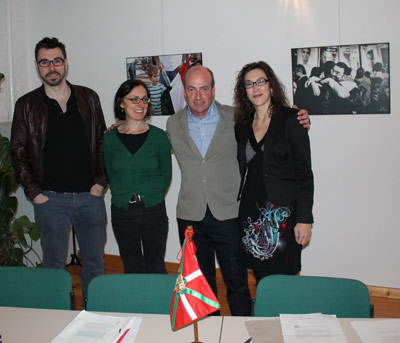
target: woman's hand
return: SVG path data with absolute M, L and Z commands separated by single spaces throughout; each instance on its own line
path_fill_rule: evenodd
M 295 226 L 294 230 L 296 242 L 300 245 L 307 245 L 310 241 L 312 233 L 312 224 L 309 224 L 299 223 Z

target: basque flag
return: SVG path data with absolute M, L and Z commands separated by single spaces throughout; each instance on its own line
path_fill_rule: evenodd
M 195 255 L 196 249 L 194 242 L 191 239 L 193 235 L 193 229 L 189 226 L 185 232 L 185 239 L 182 248 L 182 255 L 175 288 L 172 300 L 170 314 L 172 330 L 176 330 L 193 322 L 196 320 L 220 309 L 220 305 L 217 299 L 200 269 Z

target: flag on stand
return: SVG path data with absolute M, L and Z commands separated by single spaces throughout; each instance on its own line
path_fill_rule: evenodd
M 170 95 L 172 103 L 173 103 L 174 111 L 176 113 L 183 109 L 185 107 L 186 103 L 184 96 L 184 76 L 188 68 L 189 64 L 193 57 L 194 56 L 190 56 L 183 66 L 179 69 L 178 75 L 173 79 L 170 85 L 171 86 Z
M 170 314 L 172 330 L 176 330 L 193 322 L 198 319 L 218 310 L 221 306 L 200 269 L 195 254 L 196 248 L 194 242 L 190 240 L 193 235 L 193 229 L 189 226 L 185 232 L 185 239 L 182 248 L 182 255 L 175 288 L 172 300 Z

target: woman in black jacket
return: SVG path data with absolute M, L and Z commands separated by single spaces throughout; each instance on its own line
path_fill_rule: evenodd
M 241 202 L 239 212 L 239 227 L 242 238 L 239 259 L 240 263 L 253 270 L 258 282 L 262 277 L 273 274 L 297 274 L 301 269 L 301 248 L 310 242 L 313 219 L 312 211 L 313 199 L 313 174 L 311 168 L 310 145 L 307 130 L 298 123 L 296 110 L 290 108 L 282 85 L 269 65 L 262 61 L 245 65 L 237 76 L 234 98 L 235 102 L 236 135 L 238 142 L 238 158 L 242 180 L 238 198 Z

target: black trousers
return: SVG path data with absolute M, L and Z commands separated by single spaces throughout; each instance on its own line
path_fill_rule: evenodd
M 215 256 L 216 254 L 227 288 L 227 297 L 232 315 L 239 316 L 249 316 L 251 307 L 251 297 L 248 286 L 247 269 L 239 265 L 237 261 L 237 257 L 239 246 L 239 234 L 237 218 L 222 221 L 217 220 L 212 214 L 208 207 L 204 219 L 200 221 L 195 221 L 185 220 L 178 218 L 179 233 L 181 244 L 183 243 L 185 230 L 188 225 L 193 226 L 194 232 L 194 242 L 197 248 L 196 255 L 200 268 L 214 293 L 217 297 Z
M 111 205 L 111 213 L 112 225 L 115 237 L 118 244 L 121 257 L 123 261 L 125 273 L 167 273 L 164 263 L 168 230 L 168 220 L 164 201 L 162 203 L 146 208 L 143 203 L 130 205 L 128 209 L 121 208 Z

